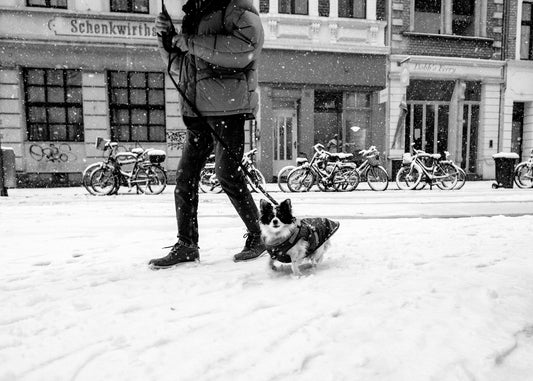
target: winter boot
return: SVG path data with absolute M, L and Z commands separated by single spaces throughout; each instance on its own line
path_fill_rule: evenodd
M 171 249 L 168 255 L 164 257 L 158 258 L 153 259 L 149 261 L 149 266 L 154 269 L 162 269 L 172 267 L 185 262 L 193 262 L 199 260 L 199 253 L 197 245 L 189 245 L 179 240 Z
M 260 233 L 247 233 L 243 236 L 247 238 L 246 239 L 245 245 L 241 252 L 233 256 L 235 262 L 244 261 L 255 259 L 262 255 L 266 251 L 266 247 L 262 241 Z

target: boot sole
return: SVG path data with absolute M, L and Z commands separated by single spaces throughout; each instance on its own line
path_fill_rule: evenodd
M 148 266 L 151 270 L 155 270 L 168 269 L 176 267 L 179 267 L 180 265 L 193 264 L 200 264 L 200 260 L 199 259 L 195 259 L 197 260 L 191 261 L 180 262 L 172 265 L 166 266 L 161 266 L 150 264 Z
M 233 261 L 237 263 L 240 262 L 248 262 L 256 260 L 263 256 L 267 253 L 267 250 L 266 250 L 262 252 L 262 253 L 255 257 L 247 259 L 237 259 L 233 258 Z

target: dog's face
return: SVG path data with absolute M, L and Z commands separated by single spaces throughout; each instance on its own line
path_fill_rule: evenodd
M 264 235 L 272 235 L 276 236 L 285 233 L 294 226 L 295 219 L 292 214 L 292 208 L 290 199 L 287 199 L 278 206 L 274 206 L 263 198 L 260 202 L 260 223 L 261 229 Z

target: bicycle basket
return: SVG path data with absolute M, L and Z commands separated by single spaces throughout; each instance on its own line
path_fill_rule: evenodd
M 155 150 L 150 150 L 147 154 L 149 161 L 153 164 L 158 164 L 163 162 L 166 158 L 166 153 L 161 150 L 157 150 L 153 149 Z
M 410 164 L 412 161 L 412 155 L 409 153 L 404 153 L 402 159 L 402 164 Z
M 379 156 L 378 154 L 374 154 L 367 157 L 368 161 L 371 166 L 376 166 L 380 165 Z

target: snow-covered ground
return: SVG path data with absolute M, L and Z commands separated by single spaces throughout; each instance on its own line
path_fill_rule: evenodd
M 200 208 L 201 262 L 158 272 L 147 269 L 148 259 L 164 255 L 175 241 L 175 225 L 171 187 L 158 197 L 123 193 L 110 197 L 92 197 L 80 188 L 56 189 L 13 189 L 0 202 L 0 380 L 158 380 L 397 380 L 485 380 L 518 381 L 533 380 L 533 190 L 491 190 L 489 182 L 467 183 L 462 191 L 408 191 L 290 194 L 296 214 L 302 216 L 324 216 L 339 220 L 342 226 L 332 239 L 332 247 L 315 273 L 300 278 L 267 269 L 267 257 L 248 263 L 234 263 L 231 256 L 242 247 L 244 229 L 224 195 L 202 195 Z M 281 200 L 288 195 L 274 193 L 275 198 Z

